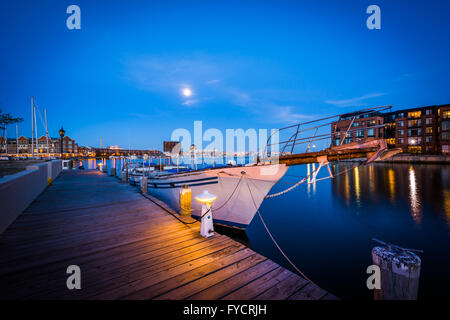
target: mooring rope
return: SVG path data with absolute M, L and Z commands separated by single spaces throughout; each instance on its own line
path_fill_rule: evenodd
M 263 198 L 266 199 L 273 198 L 278 196 L 283 195 L 291 191 L 297 187 L 301 184 L 302 184 L 312 175 L 318 170 L 319 170 L 319 166 L 318 168 L 313 170 L 310 174 L 303 178 L 292 186 L 284 190 L 274 194 L 267 195 Z M 314 180 L 317 181 L 315 182 L 320 181 L 334 178 L 351 170 L 362 165 L 364 163 L 362 162 L 358 164 L 339 173 L 332 176 L 325 177 L 318 179 Z M 309 184 L 314 182 L 308 182 Z
M 312 283 L 315 283 L 309 279 L 289 258 L 281 248 L 270 231 L 265 222 L 253 197 L 253 195 L 250 186 L 248 182 L 249 181 L 247 178 L 246 183 L 253 203 L 260 219 L 266 231 L 275 245 L 279 251 L 288 262 L 303 278 Z

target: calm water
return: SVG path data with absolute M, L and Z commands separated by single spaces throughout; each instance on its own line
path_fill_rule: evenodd
M 418 298 L 449 298 L 450 274 L 450 166 L 397 164 L 375 164 L 354 168 L 356 163 L 332 164 L 333 173 L 343 173 L 335 178 L 302 185 L 285 195 L 264 201 L 260 210 L 269 228 L 281 246 L 298 267 L 310 278 L 320 286 L 342 298 L 372 299 L 372 293 L 365 286 L 367 275 L 364 270 L 371 264 L 371 251 L 375 244 L 371 239 L 376 238 L 410 248 L 423 249 L 421 279 Z M 267 235 L 257 215 L 256 216 L 246 231 L 251 245 L 257 251 L 288 268 L 290 268 Z M 283 190 L 307 175 L 308 169 L 306 165 L 290 167 L 287 173 L 271 191 L 273 193 Z M 121 160 L 103 160 L 108 166 L 120 168 Z M 90 160 L 84 162 L 85 167 L 93 169 L 100 160 Z M 322 169 L 317 178 L 327 176 L 327 169 Z
M 367 290 L 365 284 L 367 277 L 365 270 L 371 263 L 371 250 L 375 245 L 371 238 L 376 238 L 410 248 L 423 249 L 421 279 L 419 293 L 419 298 L 449 298 L 450 272 L 450 166 L 395 164 L 373 164 L 353 169 L 333 179 L 320 181 L 315 184 L 303 185 L 280 197 L 265 200 L 261 207 L 260 211 L 273 234 L 287 254 L 304 273 L 320 286 L 342 298 L 355 298 L 372 299 L 372 293 Z M 257 251 L 288 267 L 265 232 L 259 219 L 256 215 L 247 231 L 252 247 Z M 307 171 L 306 165 L 290 167 L 284 178 L 272 189 L 271 193 L 283 190 L 288 186 L 285 182 L 299 181 L 293 176 L 305 176 Z M 355 163 L 332 165 L 334 173 L 354 167 Z M 321 177 L 326 175 L 326 170 L 323 170 Z

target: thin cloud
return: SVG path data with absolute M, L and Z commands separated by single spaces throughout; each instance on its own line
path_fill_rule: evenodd
M 198 103 L 198 100 L 194 99 L 189 99 L 185 101 L 181 104 L 187 106 L 192 106 L 197 103 Z
M 386 93 L 370 93 L 372 94 L 368 94 L 361 96 L 357 97 L 348 99 L 334 100 L 326 100 L 325 103 L 333 105 L 340 107 L 361 106 L 363 106 L 367 105 L 367 101 L 366 103 L 365 100 L 383 96 L 388 94 Z

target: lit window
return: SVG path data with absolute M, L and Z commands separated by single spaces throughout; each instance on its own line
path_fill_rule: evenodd
M 419 118 L 421 115 L 421 111 L 415 111 L 413 112 L 409 112 L 408 114 L 408 118 Z

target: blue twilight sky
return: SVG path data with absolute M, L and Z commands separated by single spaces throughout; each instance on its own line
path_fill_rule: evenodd
M 31 135 L 30 96 L 35 96 L 39 109 L 47 108 L 50 135 L 56 136 L 61 124 L 80 145 L 99 146 L 101 136 L 105 145 L 117 144 L 125 147 L 162 149 L 162 140 L 168 139 L 175 128 L 192 129 L 194 120 L 203 120 L 203 128 L 276 128 L 315 117 L 351 111 L 363 107 L 389 104 L 397 108 L 450 103 L 450 1 L 378 1 L 261 1 L 218 1 L 83 1 L 3 0 L 0 5 L 0 109 L 25 118 L 19 126 L 19 135 Z M 66 7 L 75 3 L 81 7 L 81 30 L 67 30 L 66 25 Z M 381 9 L 381 30 L 368 30 L 366 26 L 366 7 L 376 3 Z M 182 87 L 189 87 L 193 94 L 188 99 L 181 94 Z M 8 135 L 15 138 L 15 127 L 8 127 Z M 39 122 L 39 134 L 44 133 Z

